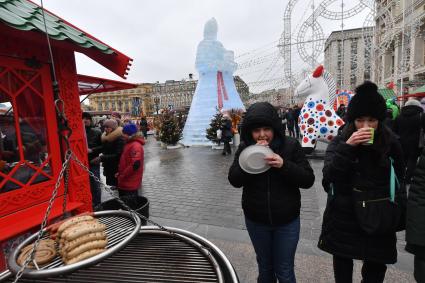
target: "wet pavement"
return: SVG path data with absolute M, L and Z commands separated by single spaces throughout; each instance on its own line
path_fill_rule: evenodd
M 163 149 L 155 139 L 150 136 L 145 147 L 145 168 L 141 193 L 150 200 L 150 218 L 162 225 L 184 229 L 198 234 L 213 242 L 225 253 L 236 269 L 241 282 L 256 282 L 257 269 L 255 255 L 245 228 L 243 215 L 241 207 L 241 190 L 231 186 L 227 179 L 227 173 L 234 156 L 222 156 L 220 150 L 215 150 L 210 147 L 197 147 L 170 149 Z M 310 160 L 316 176 L 315 184 L 311 189 L 302 190 L 301 233 L 296 258 L 296 272 L 298 282 L 333 282 L 332 263 L 331 256 L 319 250 L 316 246 L 320 232 L 322 216 L 326 201 L 326 195 L 321 186 L 323 160 L 314 158 Z M 401 232 L 398 245 L 399 253 L 399 262 L 395 265 L 389 267 L 385 282 L 414 282 L 412 274 L 413 270 L 413 257 L 404 251 L 404 236 Z M 360 282 L 360 265 L 356 262 L 354 282 Z M 319 150 L 324 150 L 325 145 L 318 145 Z

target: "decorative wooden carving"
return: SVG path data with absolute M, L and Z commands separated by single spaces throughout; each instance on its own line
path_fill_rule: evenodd
M 0 193 L 0 217 L 41 203 L 49 199 L 60 169 L 61 162 L 56 129 L 55 109 L 54 109 L 49 66 L 41 63 L 38 69 L 28 67 L 25 59 L 14 59 L 0 56 L 0 94 L 2 101 L 10 102 L 14 109 L 11 114 L 6 117 L 15 123 L 9 126 L 9 130 L 13 129 L 15 132 L 8 131 L 8 137 L 12 137 L 17 144 L 18 150 L 13 150 L 13 162 L 6 166 L 11 170 L 1 172 Z M 27 131 L 30 130 L 32 135 L 36 137 L 34 142 L 41 140 L 40 146 L 46 146 L 46 161 L 41 163 L 40 155 L 42 151 L 30 154 L 28 149 L 33 141 L 23 139 L 24 125 Z M 43 176 L 42 180 L 35 184 L 36 175 Z M 41 173 L 42 168 L 48 165 L 48 169 L 45 173 Z M 32 98 L 36 100 L 27 101 Z
M 63 100 L 65 105 L 65 113 L 68 120 L 69 126 L 72 130 L 72 134 L 70 138 L 70 145 L 72 150 L 76 155 L 86 166 L 88 165 L 87 156 L 87 147 L 84 133 L 85 129 L 82 120 L 82 114 L 79 97 L 77 76 L 76 71 L 74 53 L 71 51 L 62 51 L 55 56 L 56 68 L 56 74 L 59 82 L 60 96 Z M 70 179 L 69 200 L 85 203 L 80 209 L 80 211 L 91 211 L 92 209 L 90 186 L 88 175 L 77 164 L 71 163 Z
M 0 66 L 42 72 L 41 86 L 44 90 L 41 98 L 44 103 L 48 125 L 48 137 L 51 150 L 50 154 L 52 170 L 52 180 L 43 182 L 35 185 L 30 182 L 21 188 L 7 193 L 0 194 L 0 217 L 16 212 L 37 204 L 45 202 L 50 198 L 54 185 L 59 173 L 62 163 L 59 141 L 57 133 L 57 125 L 52 86 L 52 77 L 47 46 L 40 46 L 19 37 L 15 37 L 9 34 L 4 34 L 0 43 Z M 85 143 L 84 129 L 81 118 L 81 111 L 79 98 L 74 53 L 69 50 L 53 49 L 56 71 L 60 89 L 60 94 L 65 104 L 65 112 L 72 130 L 71 147 L 80 160 L 87 164 L 87 151 Z M 91 211 L 91 196 L 88 175 L 72 164 L 70 175 L 69 200 L 84 203 L 80 211 Z M 28 59 L 33 59 L 42 65 L 42 69 L 34 69 L 28 66 Z M 57 196 L 63 195 L 63 182 Z

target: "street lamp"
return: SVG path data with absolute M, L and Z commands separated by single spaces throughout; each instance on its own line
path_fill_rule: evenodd
M 160 101 L 159 97 L 155 97 L 154 99 L 154 103 L 156 107 L 156 113 L 158 116 L 159 112 L 159 101 Z

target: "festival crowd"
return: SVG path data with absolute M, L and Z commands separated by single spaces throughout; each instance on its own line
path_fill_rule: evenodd
M 388 265 L 397 263 L 397 232 L 406 230 L 406 250 L 414 255 L 414 276 L 418 283 L 425 283 L 425 159 L 424 140 L 425 118 L 421 102 L 413 98 L 405 102 L 401 108 L 391 99 L 387 101 L 379 94 L 377 86 L 371 82 L 366 82 L 357 87 L 354 95 L 348 105 L 340 105 L 336 112 L 345 122 L 327 148 L 324 161 L 322 186 L 328 197 L 323 217 L 321 234 L 317 244 L 320 249 L 332 255 L 335 283 L 353 282 L 353 260 L 363 261 L 361 272 L 363 283 L 383 283 Z M 258 265 L 258 283 L 295 282 L 294 260 L 300 235 L 300 225 L 301 189 L 309 189 L 314 183 L 315 175 L 299 142 L 301 136 L 297 121 L 301 110 L 297 105 L 278 110 L 268 102 L 259 102 L 250 106 L 235 130 L 229 115 L 224 113 L 220 129 L 220 140 L 224 145 L 222 155 L 232 155 L 230 144 L 235 133 L 240 133 L 240 142 L 228 174 L 229 184 L 242 189 L 242 204 L 246 227 L 255 251 Z M 107 185 L 118 188 L 119 197 L 126 201 L 136 196 L 142 184 L 145 140 L 148 128 L 145 118 L 138 125 L 129 120 L 121 122 L 120 114 L 115 113 L 96 127 L 89 113 L 83 112 L 83 120 L 85 124 L 90 170 L 99 179 L 101 164 Z M 269 170 L 257 174 L 247 172 L 240 166 L 239 157 L 246 148 L 254 145 L 268 147 L 273 153 L 264 157 Z M 94 209 L 100 205 L 101 189 L 98 182 L 90 178 Z

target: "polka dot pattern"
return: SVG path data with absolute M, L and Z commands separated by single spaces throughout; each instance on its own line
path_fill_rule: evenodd
M 316 109 L 318 111 L 323 111 L 324 109 L 324 108 L 323 104 L 317 104 Z
M 302 147 L 313 147 L 317 140 L 331 141 L 338 132 L 338 128 L 344 124 L 343 120 L 338 116 L 336 115 L 335 110 L 330 107 L 324 100 L 310 97 L 308 97 L 304 103 L 299 119 L 299 125 L 303 135 L 302 142 Z

